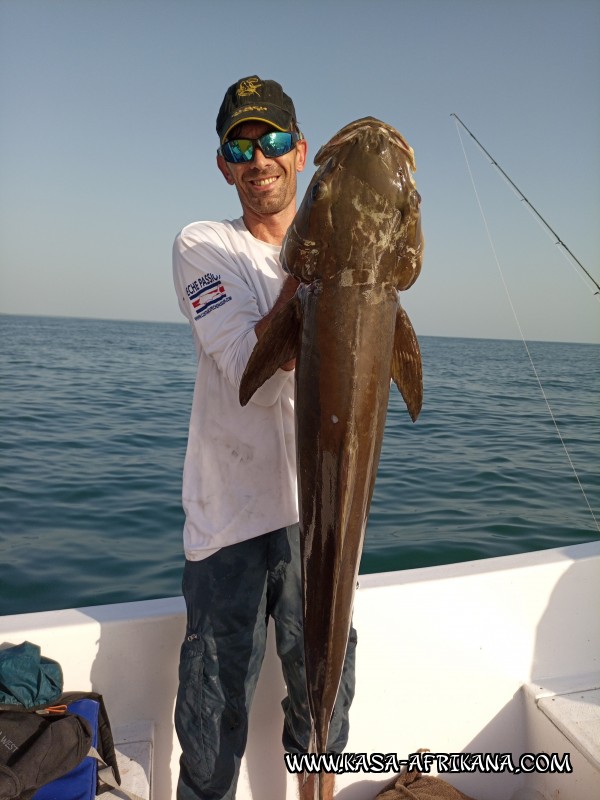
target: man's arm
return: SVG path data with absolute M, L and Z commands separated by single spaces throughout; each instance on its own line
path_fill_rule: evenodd
M 246 365 L 258 338 L 256 327 L 264 320 L 261 332 L 265 330 L 271 317 L 267 314 L 261 320 L 257 299 L 249 285 L 232 266 L 231 255 L 224 246 L 212 223 L 196 223 L 188 226 L 176 237 L 173 248 L 173 276 L 181 310 L 192 325 L 197 345 L 209 356 L 213 358 L 222 373 L 237 390 Z M 289 379 L 290 366 L 286 365 L 289 369 L 277 371 L 252 397 L 252 403 L 267 407 L 275 402 Z M 207 280 L 219 281 L 223 288 L 224 299 L 213 309 L 203 313 L 195 307 L 195 286 L 205 284 Z M 279 309 L 293 293 L 293 285 L 276 302 Z

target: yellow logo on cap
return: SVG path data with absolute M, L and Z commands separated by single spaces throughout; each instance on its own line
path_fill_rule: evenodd
M 241 97 L 249 96 L 254 94 L 259 95 L 258 90 L 262 85 L 257 78 L 252 78 L 241 81 L 237 89 L 237 95 Z
M 243 107 L 235 111 L 231 115 L 232 119 L 242 114 L 246 114 L 250 112 L 266 112 L 268 107 L 262 106 L 244 105 Z

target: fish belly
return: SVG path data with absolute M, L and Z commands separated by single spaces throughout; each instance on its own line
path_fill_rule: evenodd
M 372 303 L 366 290 L 341 288 L 307 296 L 303 313 L 302 343 L 296 366 L 297 416 L 297 449 L 302 555 L 305 656 L 309 702 L 315 729 L 317 752 L 326 752 L 328 730 L 340 682 L 351 624 L 353 600 L 368 513 L 378 465 L 390 387 L 390 370 L 396 307 L 395 297 L 374 293 Z

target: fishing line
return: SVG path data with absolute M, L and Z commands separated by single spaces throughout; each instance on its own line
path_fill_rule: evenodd
M 537 223 L 545 228 L 547 235 L 555 239 L 554 243 L 560 247 L 563 256 L 587 288 L 591 290 L 596 299 L 600 301 L 600 285 L 569 248 L 513 181 L 465 124 L 456 114 L 450 114 L 469 134 L 481 149 L 490 159 L 492 165 L 496 167 L 516 195 L 527 205 L 529 212 L 535 216 Z M 588 280 L 594 285 L 595 289 L 589 286 L 582 273 L 586 275 Z
M 484 210 L 476 187 L 470 164 L 458 124 L 460 120 L 453 114 L 456 118 L 456 128 L 477 203 L 481 214 L 488 239 L 508 300 L 511 309 L 532 369 L 541 392 L 558 437 L 561 443 L 576 480 L 596 527 L 600 532 L 600 524 L 595 515 L 579 477 L 576 469 L 561 433 L 556 419 L 536 368 L 515 308 L 494 243 Z

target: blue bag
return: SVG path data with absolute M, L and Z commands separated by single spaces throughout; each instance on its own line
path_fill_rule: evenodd
M 92 800 L 96 797 L 98 762 L 94 756 L 88 755 L 75 767 L 71 771 L 40 788 L 34 795 L 32 800 L 76 800 Z M 84 698 L 70 703 L 67 707 L 68 712 L 87 719 L 92 729 L 92 737 L 91 746 L 96 750 L 98 746 L 98 728 L 100 705 L 98 700 Z
M 120 796 L 134 800 L 145 799 L 123 788 L 121 784 L 112 735 L 102 696 L 95 693 L 72 693 L 62 694 L 60 699 L 66 704 L 66 715 L 85 721 L 91 729 L 92 735 L 88 753 L 77 765 L 64 774 L 37 790 L 30 800 L 92 800 L 103 793 L 112 789 L 118 790 Z

